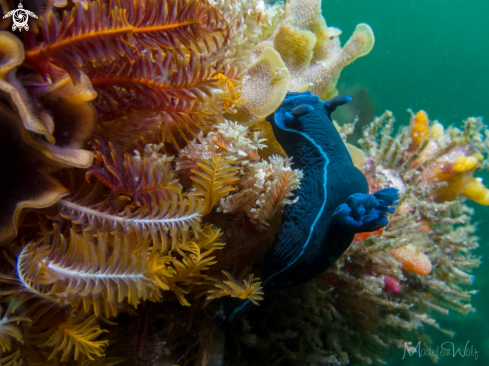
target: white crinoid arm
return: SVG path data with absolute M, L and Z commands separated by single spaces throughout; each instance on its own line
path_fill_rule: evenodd
M 27 10 L 28 15 L 34 17 L 34 18 L 38 18 L 38 16 L 32 12 Z

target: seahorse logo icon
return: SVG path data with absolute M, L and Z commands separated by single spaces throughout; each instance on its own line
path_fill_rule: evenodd
M 24 9 L 22 3 L 19 3 L 18 8 L 13 10 L 9 12 L 3 16 L 4 19 L 11 16 L 13 17 L 13 23 L 12 30 L 15 31 L 18 27 L 19 33 L 23 27 L 27 32 L 29 29 L 28 22 L 29 16 L 31 16 L 38 19 L 37 15 L 32 12 L 28 10 Z

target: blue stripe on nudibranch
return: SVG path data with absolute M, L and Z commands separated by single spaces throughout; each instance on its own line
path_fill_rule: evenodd
M 330 116 L 337 106 L 348 103 L 352 98 L 344 96 L 335 97 L 323 103 L 320 99 L 309 92 L 303 93 L 288 93 L 282 105 L 267 120 L 271 123 L 277 140 L 289 156 L 293 157 L 295 166 L 302 170 L 304 175 L 297 193 L 299 200 L 296 204 L 286 206 L 274 243 L 263 266 L 261 275 L 265 294 L 304 284 L 319 275 L 332 265 L 350 245 L 356 233 L 376 230 L 388 224 L 387 215 L 394 212 L 399 193 L 393 188 L 387 188 L 373 194 L 368 194 L 368 185 L 364 174 L 354 166 L 350 155 Z M 236 314 L 251 302 L 232 299 L 216 318 L 216 322 L 221 326 L 233 319 Z

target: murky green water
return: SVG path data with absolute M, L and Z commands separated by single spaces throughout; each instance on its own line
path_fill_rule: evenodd
M 357 24 L 363 22 L 368 23 L 374 30 L 376 41 L 373 51 L 367 56 L 358 60 L 343 71 L 339 82 L 340 91 L 358 85 L 365 87 L 374 103 L 377 116 L 387 109 L 394 111 L 398 121 L 406 123 L 409 117 L 405 110 L 409 108 L 415 110 L 424 109 L 429 113 L 430 119 L 437 119 L 445 125 L 460 125 L 462 120 L 470 116 L 483 116 L 489 119 L 489 0 L 407 0 L 403 1 L 381 0 L 370 1 L 360 0 L 323 0 L 323 14 L 329 26 L 336 26 L 344 32 L 341 38 L 344 44 Z M 463 351 L 467 343 L 478 351 L 478 360 L 473 356 L 440 357 L 439 365 L 489 365 L 489 263 L 486 259 L 489 246 L 489 208 L 473 205 L 476 209 L 475 221 L 479 223 L 480 248 L 476 253 L 483 256 L 483 264 L 476 272 L 475 288 L 481 291 L 472 300 L 478 312 L 464 317 L 454 313 L 447 316 L 439 316 L 439 321 L 442 326 L 456 331 L 456 336 L 451 339 L 432 330 L 433 346 L 440 345 L 444 342 L 452 342 Z M 406 356 L 403 361 L 403 351 L 395 351 L 388 364 L 405 365 L 431 365 L 430 357 Z M 489 173 L 481 175 L 489 182 Z

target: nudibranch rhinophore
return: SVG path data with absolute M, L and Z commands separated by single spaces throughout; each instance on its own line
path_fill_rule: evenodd
M 275 237 L 273 246 L 266 258 L 261 275 L 265 294 L 301 285 L 311 280 L 326 270 L 338 259 L 351 243 L 356 233 L 376 231 L 388 224 L 387 214 L 393 213 L 399 197 L 397 189 L 389 187 L 369 195 L 369 186 L 363 173 L 355 167 L 347 148 L 331 119 L 331 114 L 338 106 L 348 103 L 352 99 L 347 96 L 337 96 L 323 103 L 318 97 L 308 92 L 295 93 L 289 92 L 280 107 L 266 119 L 272 124 L 275 136 L 289 157 L 293 157 L 294 167 L 303 170 L 301 185 L 297 192 L 299 198 L 298 202 L 285 208 L 280 226 Z M 223 322 L 231 322 L 235 314 L 245 307 L 246 302 L 227 312 L 229 316 Z

